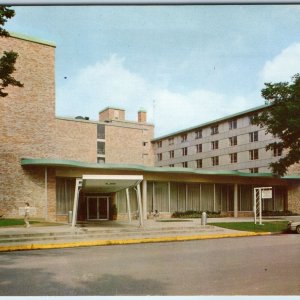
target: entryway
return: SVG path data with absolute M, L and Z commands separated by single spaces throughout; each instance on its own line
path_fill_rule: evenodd
M 90 196 L 88 197 L 87 198 L 87 219 L 90 220 L 109 220 L 109 197 L 101 196 Z

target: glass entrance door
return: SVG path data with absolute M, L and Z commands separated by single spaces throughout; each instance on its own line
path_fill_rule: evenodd
M 87 219 L 90 220 L 108 220 L 109 218 L 109 197 L 103 197 L 89 196 L 91 197 L 87 197 Z

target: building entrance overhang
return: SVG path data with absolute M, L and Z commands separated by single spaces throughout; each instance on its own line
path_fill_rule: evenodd
M 129 221 L 131 221 L 130 213 L 131 214 L 129 202 L 129 197 L 128 188 L 134 188 L 136 189 L 138 204 L 138 211 L 140 226 L 143 226 L 142 208 L 141 193 L 140 184 L 143 179 L 143 175 L 82 175 L 82 178 L 77 178 L 76 180 L 73 211 L 72 227 L 76 226 L 77 218 L 78 206 L 79 198 L 79 194 L 81 190 L 88 193 L 114 193 L 122 190 L 126 190 Z
M 82 175 L 82 190 L 86 192 L 97 193 L 97 192 L 102 193 L 112 193 L 116 192 L 133 187 L 137 186 L 143 179 L 143 175 Z

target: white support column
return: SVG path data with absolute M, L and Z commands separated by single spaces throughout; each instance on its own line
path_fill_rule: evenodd
M 143 227 L 144 225 L 143 223 L 142 208 L 141 196 L 140 183 L 137 186 L 136 192 L 137 194 L 138 206 L 139 218 L 140 226 Z
M 202 211 L 202 197 L 201 192 L 202 194 L 202 186 L 200 182 L 199 187 L 199 210 Z
M 214 186 L 214 190 L 213 201 L 213 209 L 215 213 L 216 210 L 216 193 L 215 184 L 212 186 Z
M 126 189 L 126 198 L 127 202 L 128 218 L 130 224 L 131 222 L 131 213 L 130 200 L 129 191 L 127 187 Z
M 157 209 L 156 197 L 155 190 L 155 183 L 153 180 L 153 187 L 152 185 L 153 189 L 153 195 L 152 193 L 153 197 L 153 201 L 152 208 L 154 212 L 156 208 Z
M 170 188 L 171 190 L 170 184 L 170 180 L 168 183 L 168 209 L 170 214 L 171 210 L 171 193 Z
M 237 218 L 238 216 L 238 184 L 234 184 L 234 217 Z
M 185 187 L 185 211 L 187 211 L 188 203 L 188 186 L 186 182 Z
M 48 183 L 47 185 L 48 180 L 47 167 L 45 167 L 45 219 L 47 222 L 48 218 Z
M 147 218 L 147 206 L 148 208 L 147 201 L 147 180 L 143 180 L 142 185 L 142 200 L 143 204 L 142 202 L 143 208 L 143 217 L 145 221 Z
M 76 181 L 75 192 L 74 199 L 73 210 L 72 223 L 72 227 L 75 227 L 77 219 L 78 202 L 79 200 L 79 193 L 82 186 L 82 179 L 78 179 L 77 177 Z

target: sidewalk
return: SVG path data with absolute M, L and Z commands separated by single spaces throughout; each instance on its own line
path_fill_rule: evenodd
M 0 252 L 5 251 L 28 250 L 39 249 L 62 248 L 103 245 L 114 245 L 140 243 L 181 241 L 222 238 L 267 235 L 271 233 L 259 233 L 231 230 L 209 225 L 209 223 L 220 222 L 251 222 L 254 218 L 208 218 L 208 225 L 201 225 L 201 219 L 196 219 L 174 220 L 166 222 L 163 220 L 144 220 L 144 227 L 139 227 L 139 223 L 135 220 L 130 223 L 125 221 L 102 221 L 102 222 L 80 225 L 74 228 L 69 225 L 45 226 L 33 225 L 29 228 L 19 227 L 0 227 Z

